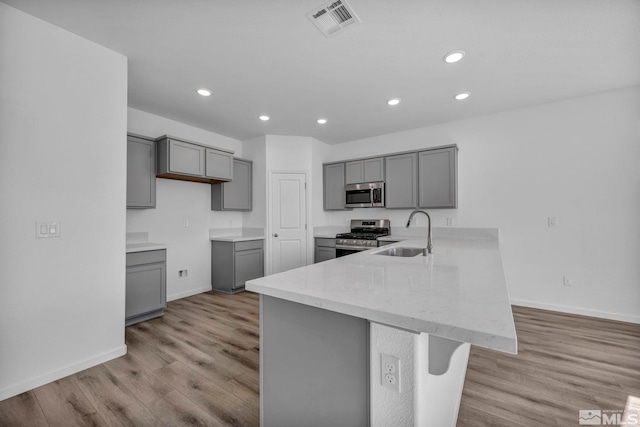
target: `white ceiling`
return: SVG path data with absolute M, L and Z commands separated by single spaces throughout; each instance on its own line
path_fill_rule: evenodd
M 305 15 L 324 2 L 319 0 L 1 0 L 10 5 L 123 54 L 129 58 L 129 106 L 235 138 L 246 139 L 266 134 L 311 136 L 333 144 L 640 84 L 640 0 L 348 0 L 361 21 L 326 39 Z M 458 64 L 445 64 L 441 58 L 451 50 L 466 50 L 466 57 Z M 207 86 L 214 92 L 210 98 L 199 97 L 194 89 Z M 454 93 L 469 91 L 472 96 L 464 101 L 453 101 Z M 394 108 L 386 105 L 387 99 L 401 97 L 402 103 Z M 259 114 L 271 115 L 269 123 L 258 120 Z M 326 126 L 315 123 L 320 116 L 328 119 Z

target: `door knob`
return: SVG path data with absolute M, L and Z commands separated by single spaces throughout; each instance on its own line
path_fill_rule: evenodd
M 275 233 L 272 235 L 277 238 L 279 236 L 277 235 L 279 234 Z

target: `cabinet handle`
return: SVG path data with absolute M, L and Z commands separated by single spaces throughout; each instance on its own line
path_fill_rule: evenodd
M 277 235 L 279 234 L 275 233 L 272 235 L 277 238 L 279 236 Z

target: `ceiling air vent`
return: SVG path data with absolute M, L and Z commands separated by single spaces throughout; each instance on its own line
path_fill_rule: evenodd
M 306 15 L 318 28 L 324 35 L 328 37 L 333 35 L 351 24 L 361 22 L 349 4 L 344 0 L 336 0 L 315 9 Z

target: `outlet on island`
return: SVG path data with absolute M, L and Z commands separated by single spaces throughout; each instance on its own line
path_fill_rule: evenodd
M 182 270 L 178 270 L 178 278 L 181 279 L 186 279 L 188 276 L 188 269 L 180 269 Z
M 400 393 L 400 362 L 399 358 L 389 355 L 385 354 L 381 354 L 381 382 L 383 386 L 394 390 Z

